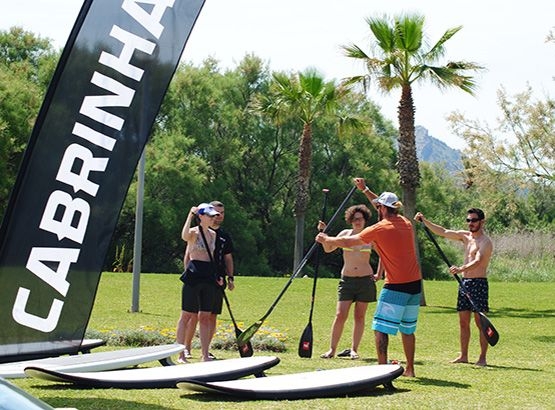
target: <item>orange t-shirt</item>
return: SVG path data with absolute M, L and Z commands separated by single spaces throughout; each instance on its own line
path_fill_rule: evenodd
M 385 283 L 396 284 L 413 282 L 421 279 L 421 275 L 416 255 L 414 243 L 412 226 L 409 220 L 403 216 L 397 215 L 388 219 L 384 219 L 375 224 L 364 229 L 359 235 L 362 240 L 366 243 L 374 242 L 374 246 L 380 257 L 386 272 Z

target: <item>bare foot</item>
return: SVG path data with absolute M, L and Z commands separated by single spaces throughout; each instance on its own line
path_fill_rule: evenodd
M 177 363 L 182 364 L 188 363 L 188 362 L 185 358 L 185 357 L 180 355 L 177 360 Z
M 477 366 L 486 367 L 487 365 L 487 364 L 486 360 L 479 360 L 474 364 Z
M 460 356 L 455 359 L 451 360 L 450 363 L 468 363 L 468 359 L 466 357 Z
M 415 374 L 414 370 L 408 370 L 408 369 L 404 371 L 403 376 L 406 377 L 416 377 Z

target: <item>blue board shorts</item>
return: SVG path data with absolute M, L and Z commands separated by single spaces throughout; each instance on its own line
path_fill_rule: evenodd
M 421 296 L 421 292 L 413 294 L 398 291 L 385 288 L 383 288 L 380 294 L 377 304 L 372 325 L 372 329 L 386 334 L 396 335 L 398 331 L 404 334 L 412 334 L 416 331 L 416 327 L 420 304 Z

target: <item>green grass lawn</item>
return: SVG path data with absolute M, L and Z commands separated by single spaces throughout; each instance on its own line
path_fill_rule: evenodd
M 417 333 L 416 367 L 417 377 L 413 379 L 400 377 L 393 383 L 398 390 L 392 393 L 379 387 L 351 397 L 290 401 L 253 401 L 245 402 L 176 389 L 143 390 L 77 389 L 50 382 L 31 379 L 12 380 L 19 386 L 55 407 L 74 407 L 80 409 L 142 409 L 153 410 L 190 408 L 209 409 L 275 409 L 282 408 L 315 409 L 358 409 L 377 408 L 400 409 L 551 409 L 555 408 L 555 327 L 554 282 L 518 283 L 490 282 L 490 318 L 501 335 L 498 345 L 489 349 L 488 368 L 480 368 L 470 364 L 449 364 L 459 351 L 457 314 L 454 309 L 457 285 L 454 281 L 425 281 L 426 306 L 421 308 Z M 298 340 L 308 320 L 312 279 L 297 278 L 264 324 L 287 335 L 287 352 L 276 354 L 282 362 L 266 372 L 268 376 L 321 369 L 376 364 L 373 331 L 366 330 L 360 351 L 361 359 L 353 361 L 345 359 L 323 360 L 318 355 L 328 349 L 329 333 L 335 310 L 337 279 L 319 279 L 313 323 L 314 335 L 314 353 L 312 359 L 300 359 L 297 354 Z M 97 330 L 136 329 L 142 327 L 166 332 L 174 330 L 180 308 L 180 283 L 177 275 L 142 274 L 141 279 L 140 313 L 130 313 L 132 274 L 120 273 L 104 273 L 88 328 Z M 286 283 L 286 278 L 237 277 L 235 290 L 228 294 L 235 318 L 243 330 L 262 317 Z M 390 338 L 390 359 L 404 360 L 400 336 Z M 349 348 L 353 318 L 349 318 L 339 349 Z M 471 360 L 478 357 L 477 329 L 473 329 L 470 352 Z M 212 350 L 218 358 L 240 357 L 236 351 Z M 221 317 L 222 326 L 230 324 L 229 316 L 225 310 Z M 375 304 L 370 304 L 367 320 L 368 330 Z M 257 355 L 273 355 L 267 352 L 256 352 Z

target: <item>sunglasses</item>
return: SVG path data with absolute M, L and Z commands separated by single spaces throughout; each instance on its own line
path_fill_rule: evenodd
M 473 223 L 477 222 L 481 220 L 480 218 L 466 218 L 466 222 L 469 223 Z

